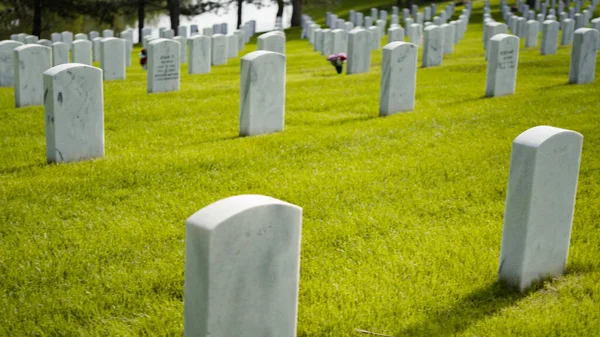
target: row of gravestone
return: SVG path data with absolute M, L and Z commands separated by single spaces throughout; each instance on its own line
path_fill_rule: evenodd
M 560 45 L 568 45 L 572 43 L 574 31 L 580 28 L 587 28 L 590 23 L 590 16 L 593 12 L 596 6 L 594 2 L 582 13 L 575 13 L 575 9 L 571 7 L 568 14 L 562 11 L 559 16 L 560 20 L 557 22 L 554 8 L 551 8 L 546 16 L 545 13 L 545 4 L 542 4 L 543 11 L 536 15 L 534 10 L 529 10 L 527 5 L 521 4 L 525 15 L 521 17 L 512 14 L 508 5 L 502 0 L 501 6 L 506 24 L 498 23 L 491 18 L 489 3 L 484 3 L 484 49 L 485 47 L 485 41 L 495 34 L 511 32 L 513 34 L 524 40 L 524 47 L 536 47 L 538 44 L 538 37 L 541 25 L 542 37 L 542 42 L 540 48 L 540 55 L 547 55 L 556 54 L 559 38 L 559 31 L 563 31 L 560 40 Z M 591 28 L 595 29 L 600 31 L 600 18 L 591 20 Z M 562 0 L 559 3 L 559 9 L 565 5 Z
M 184 336 L 267 336 L 296 337 L 300 276 L 300 255 L 302 224 L 302 207 L 262 195 L 240 195 L 218 201 L 196 212 L 185 221 Z M 537 126 L 522 133 L 513 141 L 498 272 L 498 279 L 522 291 L 547 278 L 561 276 L 566 268 L 573 218 L 583 139 L 582 135 L 573 131 L 547 126 Z
M 36 53 L 46 53 L 46 61 L 51 58 L 48 47 L 26 45 L 15 49 L 16 59 L 27 63 L 29 68 L 44 69 L 41 87 L 35 87 L 34 92 L 26 91 L 19 86 L 15 86 L 15 94 L 17 102 L 27 101 L 28 97 L 23 97 L 24 93 L 42 98 L 45 112 L 46 144 L 46 154 L 48 162 L 74 162 L 104 156 L 104 113 L 103 70 L 87 65 L 71 63 L 51 67 L 41 62 L 29 63 L 31 59 L 36 59 Z M 285 98 L 285 55 L 269 51 L 261 50 L 246 54 L 241 60 L 240 111 L 240 136 L 250 136 L 279 131 L 283 130 Z M 159 39 L 150 43 L 151 55 L 149 59 L 148 90 L 154 92 L 168 91 L 179 86 L 179 46 L 177 42 L 167 39 Z M 31 70 L 18 67 L 16 73 L 18 83 L 30 83 L 37 82 L 37 78 L 21 78 L 21 73 L 32 74 Z M 197 38 L 208 39 L 208 37 L 197 36 Z

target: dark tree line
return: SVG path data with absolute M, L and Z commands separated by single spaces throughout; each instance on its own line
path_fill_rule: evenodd
M 237 27 L 242 25 L 242 9 L 244 4 L 252 4 L 260 8 L 271 3 L 276 3 L 278 7 L 277 16 L 282 16 L 284 7 L 289 4 L 293 5 L 292 26 L 300 26 L 303 0 L 216 0 L 193 2 L 189 0 L 0 0 L 0 30 L 9 30 L 15 20 L 19 21 L 21 27 L 31 24 L 31 35 L 41 36 L 42 32 L 47 31 L 52 27 L 52 18 L 60 18 L 67 21 L 83 16 L 92 18 L 100 24 L 111 26 L 117 17 L 138 18 L 140 35 L 148 14 L 168 13 L 172 29 L 176 31 L 180 23 L 180 15 L 191 16 L 218 9 L 231 10 L 234 5 L 237 12 Z

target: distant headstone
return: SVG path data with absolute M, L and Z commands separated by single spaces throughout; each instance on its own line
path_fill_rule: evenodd
M 0 87 L 13 87 L 15 82 L 14 80 L 15 74 L 15 56 L 14 49 L 24 45 L 21 42 L 12 40 L 5 40 L 0 42 Z
M 144 48 L 146 48 L 147 47 L 146 42 L 144 39 L 146 36 L 151 36 L 152 34 L 152 29 L 148 27 L 146 27 L 142 29 L 142 37 L 141 35 L 140 40 L 142 43 Z
M 346 53 L 347 51 L 348 37 L 347 38 L 348 33 L 344 30 L 340 29 L 334 29 L 336 30 L 332 30 L 332 49 L 331 54 L 338 53 Z
M 100 36 L 99 32 L 95 31 L 91 31 L 90 33 L 89 31 L 89 39 L 90 41 L 98 37 L 100 37 Z
M 244 39 L 242 35 L 242 31 L 238 30 L 237 30 L 232 33 L 235 35 L 235 36 L 238 43 L 237 47 L 238 53 L 243 51 L 245 47 L 245 43 Z
M 186 38 L 182 36 L 177 36 L 173 38 L 173 40 L 179 43 L 180 49 L 180 64 L 184 64 L 187 63 L 187 38 Z
M 50 40 L 45 39 L 41 39 L 37 41 L 37 44 L 42 45 L 48 47 L 50 47 L 51 49 L 52 43 Z
M 175 33 L 174 30 L 170 29 L 168 30 L 164 30 L 161 35 L 161 38 L 172 39 L 175 37 Z
M 227 35 L 228 33 L 228 24 L 226 23 L 221 23 L 220 33 L 224 35 Z
M 61 42 L 57 42 L 53 44 L 52 45 L 52 60 L 53 66 L 61 65 L 62 64 L 69 63 L 69 46 L 67 43 Z
M 369 46 L 370 50 L 379 50 L 381 47 L 381 43 L 380 30 L 377 26 L 372 26 L 367 29 L 371 33 L 370 38 L 370 42 Z
M 568 18 L 563 20 L 562 25 L 562 30 L 561 45 L 567 45 L 571 44 L 573 40 L 574 26 L 574 21 Z
M 414 110 L 415 103 L 416 83 L 416 75 L 418 46 L 412 43 L 398 42 L 393 42 L 383 47 L 382 67 L 380 93 L 380 116 L 388 116 L 400 112 Z
M 439 66 L 442 62 L 444 49 L 444 45 L 446 42 L 444 38 L 444 30 L 441 26 L 431 25 L 424 29 L 424 42 L 422 60 L 422 67 L 426 67 Z
M 126 41 L 119 38 L 109 37 L 107 38 L 103 38 L 100 42 L 100 66 L 103 71 L 103 76 L 104 80 L 111 80 L 126 79 L 125 65 Z
M 558 39 L 559 23 L 555 21 L 551 20 L 545 20 L 542 26 L 542 37 L 540 55 L 551 55 L 556 53 L 558 46 Z
M 525 46 L 526 48 L 531 47 L 536 47 L 538 43 L 539 27 L 539 22 L 535 20 L 529 20 L 527 22 L 525 38 Z
M 592 20 L 591 19 L 592 28 L 595 29 L 600 32 L 600 18 L 596 18 Z M 600 50 L 600 39 L 598 44 L 597 49 Z
M 212 65 L 223 65 L 227 64 L 228 56 L 228 50 L 227 37 L 222 34 L 213 34 L 212 39 L 211 49 L 212 55 L 211 60 L 212 58 Z
M 114 31 L 109 29 L 106 29 L 102 31 L 102 37 L 105 38 L 114 37 Z
M 240 113 L 240 136 L 251 136 L 281 131 L 284 129 L 285 94 L 285 76 L 286 60 L 285 55 L 268 51 L 255 51 L 244 56 L 241 60 L 241 85 L 240 94 L 241 98 Z
M 494 36 L 500 34 L 507 34 L 508 30 L 508 29 L 507 25 L 502 23 L 496 22 L 490 22 L 486 24 L 485 23 L 486 31 L 485 29 L 484 49 L 487 50 L 488 48 L 489 40 Z
M 215 34 L 222 34 L 221 31 L 221 25 L 219 24 L 213 24 L 212 29 L 212 33 Z
M 485 94 L 488 97 L 493 97 L 513 94 L 515 90 L 519 50 L 519 38 L 513 35 L 503 34 L 498 34 L 491 38 L 489 42 L 486 89 Z
M 75 40 L 72 45 L 72 59 L 73 63 L 78 63 L 86 65 L 92 65 L 92 42 L 85 40 Z
M 333 44 L 333 35 L 331 30 L 329 29 L 324 29 L 322 30 L 323 34 L 323 47 L 321 55 L 328 56 L 332 54 Z
M 585 84 L 594 82 L 597 48 L 600 37 L 600 32 L 594 29 L 586 28 L 580 28 L 574 32 L 573 46 L 571 56 L 569 79 L 569 83 L 576 84 Z
M 28 35 L 25 40 L 26 42 L 26 44 L 36 44 L 38 41 L 39 40 L 37 36 L 32 35 Z
M 373 25 L 373 19 L 371 17 L 367 16 L 366 18 L 365 16 L 365 25 L 364 25 L 365 27 L 369 27 Z
M 371 60 L 371 50 L 370 46 L 372 38 L 372 33 L 362 28 L 355 28 L 348 33 L 348 46 L 347 75 L 369 72 Z
M 43 72 L 52 67 L 52 55 L 51 48 L 40 45 L 23 45 L 14 49 L 14 88 L 15 104 L 17 108 L 27 106 L 42 105 L 44 96 Z
M 363 13 L 359 12 L 357 12 L 356 17 L 355 27 L 359 27 L 363 26 L 364 21 L 364 17 Z
M 203 28 L 202 31 L 202 35 L 210 37 L 212 37 L 213 33 L 213 29 L 209 27 L 205 28 Z
M 257 40 L 258 45 L 256 50 L 261 50 L 270 51 L 282 54 L 285 54 L 285 47 L 286 39 L 285 35 L 275 32 L 269 32 L 259 36 Z M 317 43 L 315 40 L 315 46 Z
M 238 42 L 235 35 L 233 34 L 230 34 L 226 35 L 228 47 L 227 50 L 228 54 L 228 58 L 234 58 L 238 56 L 238 52 L 237 48 L 238 46 Z
M 98 37 L 97 37 L 92 40 L 93 60 L 95 62 L 100 62 L 101 56 L 101 40 L 104 38 Z
M 180 43 L 173 39 L 164 39 L 160 38 L 151 41 L 148 45 L 147 62 L 147 93 L 155 93 L 177 91 L 180 89 L 180 52 L 181 50 Z
M 414 44 L 418 46 L 422 46 L 422 27 L 420 24 L 416 23 L 410 25 L 410 32 L 408 36 L 409 42 Z
M 189 53 L 188 66 L 188 74 L 201 74 L 210 73 L 211 67 L 211 37 L 202 35 L 194 35 L 188 39 L 188 49 Z
M 133 50 L 133 39 L 134 41 L 133 35 L 133 31 L 129 30 L 128 30 L 121 32 L 120 37 L 125 40 L 126 46 L 125 57 L 126 55 L 126 66 L 129 67 L 132 65 L 131 55 Z
M 404 40 L 405 31 L 402 27 L 398 26 L 399 27 L 391 27 L 388 31 L 388 43 L 395 42 L 403 42 Z
M 73 33 L 68 31 L 65 31 L 61 33 L 62 37 L 62 42 L 67 44 L 69 46 L 69 50 L 71 48 L 71 44 L 73 41 Z
M 314 51 L 322 52 L 323 48 L 323 30 L 321 29 L 317 29 L 315 32 L 315 36 Z
M 443 47 L 443 51 L 444 55 L 452 54 L 453 53 L 454 41 L 454 28 L 452 25 L 448 24 L 443 24 L 440 26 L 443 30 L 444 38 Z
M 298 305 L 302 211 L 300 207 L 269 197 L 258 195 L 241 195 L 218 201 L 193 214 L 186 222 L 186 248 L 184 295 L 184 337 L 201 336 L 254 336 L 291 337 L 296 336 Z
M 178 27 L 177 36 L 183 37 L 187 39 L 188 36 L 187 31 L 187 26 L 183 25 L 181 25 Z
M 87 34 L 81 33 L 77 33 L 79 34 L 75 34 L 75 41 L 80 40 L 88 40 L 88 38 Z
M 522 133 L 514 140 L 512 150 L 502 238 L 499 272 L 499 279 L 524 291 L 534 283 L 548 277 L 554 277 L 562 275 L 566 267 L 568 254 L 583 138 L 581 134 L 568 130 L 547 126 L 537 126 Z
M 102 75 L 102 70 L 91 66 L 79 64 L 64 64 L 47 70 L 43 75 L 46 141 L 46 155 L 48 163 L 73 162 L 102 157 L 104 156 L 104 113 Z M 79 42 L 90 42 L 81 40 Z
M 21 33 L 17 35 L 17 37 L 18 41 L 24 44 L 25 44 L 27 43 L 26 39 L 28 35 L 24 33 Z

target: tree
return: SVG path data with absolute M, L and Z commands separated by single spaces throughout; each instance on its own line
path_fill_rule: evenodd
M 293 5 L 291 24 L 292 27 L 297 27 L 301 26 L 302 18 L 302 1 L 304 0 L 292 0 L 292 7 Z

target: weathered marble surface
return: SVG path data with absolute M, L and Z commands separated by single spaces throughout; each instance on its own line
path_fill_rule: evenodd
M 297 328 L 302 212 L 300 207 L 270 197 L 258 195 L 240 195 L 215 202 L 192 215 L 186 222 L 186 248 L 184 295 L 184 337 L 215 336 L 295 337 Z
M 95 62 L 100 62 L 101 56 L 101 40 L 104 38 L 100 37 L 97 37 L 92 40 L 92 44 L 93 60 Z
M 230 34 L 226 35 L 228 47 L 227 48 L 227 54 L 228 58 L 236 58 L 238 55 L 238 49 L 237 51 L 238 46 L 238 42 L 237 37 L 233 34 Z
M 551 20 L 545 20 L 542 25 L 542 36 L 540 54 L 543 55 L 552 55 L 556 53 L 558 46 L 558 39 L 559 23 L 555 21 Z
M 62 64 L 69 63 L 69 52 L 70 48 L 68 44 L 63 42 L 57 42 L 52 44 L 52 56 L 53 66 L 61 65 Z
M 211 38 L 212 38 L 211 48 L 212 58 L 212 65 L 223 65 L 227 64 L 228 56 L 228 48 L 227 37 L 222 34 L 213 34 Z
M 348 44 L 347 75 L 369 72 L 371 60 L 371 50 L 370 45 L 373 38 L 371 32 L 361 28 L 355 28 L 348 33 Z
M 347 53 L 348 38 L 348 34 L 345 30 L 339 29 L 335 29 L 331 31 L 332 37 L 332 48 L 331 52 L 332 54 L 337 53 Z
M 0 87 L 10 87 L 14 86 L 15 68 L 15 64 L 14 57 L 15 59 L 14 49 L 18 47 L 25 45 L 18 41 L 9 40 L 5 40 L 0 42 Z
M 443 29 L 443 53 L 444 55 L 448 55 L 453 53 L 454 41 L 454 27 L 448 24 L 443 24 L 439 27 Z
M 282 54 L 285 54 L 285 47 L 286 39 L 285 35 L 281 34 L 277 32 L 269 32 L 259 36 L 257 40 L 257 50 L 261 50 L 270 51 Z M 322 44 L 322 39 L 316 30 L 315 30 L 315 49 L 321 42 Z M 321 31 L 320 29 L 316 29 L 319 31 Z M 321 41 L 318 40 L 321 39 Z
M 106 29 L 102 31 L 102 37 L 105 38 L 114 37 L 114 31 L 109 29 Z
M 573 36 L 575 24 L 573 20 L 567 18 L 562 21 L 562 28 L 561 45 L 570 45 L 573 41 Z
M 46 141 L 46 156 L 49 163 L 71 162 L 100 157 L 104 157 L 104 112 L 102 74 L 100 69 L 85 65 L 72 63 L 54 67 L 43 73 Z M 81 40 L 78 42 L 90 42 Z
M 600 32 L 594 29 L 586 28 L 580 28 L 574 32 L 573 46 L 571 56 L 569 79 L 569 83 L 576 84 L 585 84 L 594 82 L 598 40 L 600 40 Z
M 194 35 L 188 39 L 188 49 L 189 53 L 188 68 L 188 74 L 201 74 L 210 73 L 211 69 L 211 37 L 202 35 Z
M 72 63 L 78 63 L 86 65 L 92 65 L 92 42 L 85 40 L 77 40 L 72 43 Z
M 527 22 L 525 36 L 525 46 L 526 48 L 531 47 L 536 47 L 538 43 L 539 29 L 539 22 L 535 20 L 529 20 Z
M 394 26 L 388 29 L 388 43 L 395 42 L 402 42 L 404 41 L 405 33 L 405 29 L 399 26 Z
M 535 282 L 549 277 L 562 275 L 566 267 L 574 208 L 583 138 L 579 133 L 548 126 L 537 126 L 522 133 L 513 142 L 506 203 L 499 270 L 499 279 L 524 291 Z
M 286 60 L 285 55 L 268 51 L 256 51 L 241 57 L 240 106 L 240 136 L 251 136 L 282 131 L 284 127 L 285 103 L 285 78 Z
M 402 42 L 394 42 L 384 46 L 383 51 L 381 80 L 380 93 L 380 116 L 388 116 L 400 112 L 414 110 L 416 89 L 416 73 L 418 48 L 415 44 Z
M 187 63 L 187 38 L 186 38 L 182 36 L 176 36 L 172 39 L 180 44 L 180 64 L 184 64 Z
M 36 36 L 32 35 L 28 35 L 25 39 L 26 42 L 24 43 L 29 44 L 36 44 L 38 41 L 40 39 Z
M 489 40 L 488 60 L 485 95 L 488 97 L 493 97 L 513 94 L 515 90 L 519 51 L 519 38 L 513 35 L 503 34 L 498 34 Z
M 424 42 L 422 60 L 422 67 L 427 67 L 438 66 L 442 64 L 442 62 L 444 51 L 444 45 L 446 42 L 444 38 L 444 31 L 442 27 L 434 25 L 430 25 L 424 29 Z
M 88 35 L 84 33 L 77 33 L 76 35 L 75 33 L 74 39 L 75 37 L 75 41 L 82 40 L 88 40 Z
M 126 41 L 119 38 L 109 37 L 107 38 L 103 38 L 100 42 L 100 67 L 102 68 L 104 80 L 117 80 L 126 78 L 126 63 L 125 59 L 126 49 Z
M 14 76 L 15 104 L 17 108 L 26 106 L 43 105 L 44 90 L 42 73 L 52 67 L 52 53 L 51 48 L 39 45 L 24 45 L 14 49 L 13 53 L 14 69 Z
M 368 28 L 368 30 L 371 34 L 368 48 L 371 50 L 379 50 L 381 47 L 380 29 L 376 26 L 372 26 Z
M 172 39 L 166 39 L 160 38 L 152 41 L 148 44 L 147 63 L 147 93 L 154 93 L 176 91 L 180 90 L 180 52 L 181 50 L 179 42 Z

